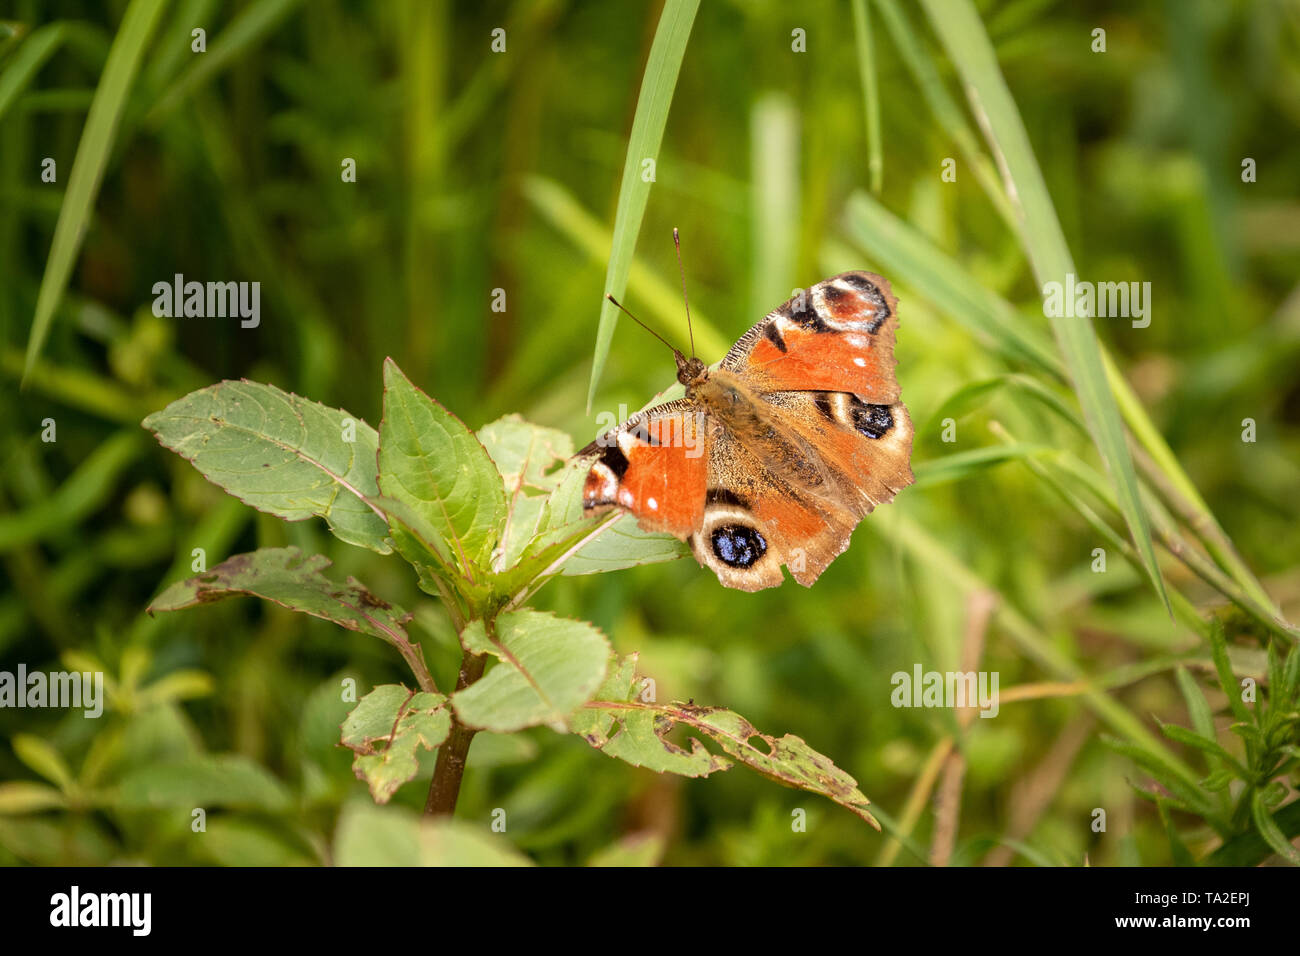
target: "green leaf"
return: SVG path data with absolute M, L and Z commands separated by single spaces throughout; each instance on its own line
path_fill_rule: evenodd
M 1242 776 L 1246 775 L 1245 769 L 1214 739 L 1205 737 L 1189 729 L 1173 724 L 1161 724 L 1160 729 L 1169 738 L 1199 750 L 1211 757 L 1239 770 Z
M 60 532 L 70 531 L 98 509 L 113 495 L 119 478 L 139 457 L 146 443 L 135 429 L 115 432 L 91 451 L 71 475 L 55 490 L 22 510 L 0 515 L 0 554 Z
M 1219 793 L 1226 791 L 1232 782 L 1237 777 L 1229 768 L 1222 768 L 1212 772 L 1199 783 L 1207 791 Z
M 1192 720 L 1193 727 L 1202 737 L 1214 740 L 1216 737 L 1211 710 L 1205 697 L 1192 675 L 1183 666 L 1175 669 L 1175 676 Z
M 322 516 L 339 539 L 381 553 L 390 553 L 386 521 L 366 499 L 378 494 L 376 455 L 378 435 L 369 425 L 341 409 L 332 409 L 271 386 L 245 381 L 225 381 L 189 394 L 143 420 L 144 427 L 155 432 L 160 443 L 190 461 L 206 478 L 256 509 L 293 522 Z
M 1196 863 L 1191 853 L 1183 841 L 1172 820 L 1167 803 L 1163 800 L 1157 800 L 1158 811 L 1171 849 L 1171 855 L 1175 865 L 1183 867 L 1194 867 Z
M 127 809 L 168 808 L 205 808 L 222 807 L 256 809 L 271 812 L 283 812 L 293 805 L 290 795 L 280 782 L 259 765 L 245 757 L 236 755 L 203 755 L 176 762 L 146 766 L 128 772 L 119 783 L 116 806 Z
M 489 654 L 500 662 L 472 685 L 454 694 L 451 700 L 460 721 L 471 727 L 503 733 L 543 724 L 561 724 L 596 692 L 604 679 L 611 648 L 602 633 L 592 625 L 531 610 L 503 613 L 496 618 L 492 635 L 488 633 L 482 620 L 471 622 L 460 635 L 466 650 L 473 654 Z
M 384 364 L 384 417 L 379 430 L 379 486 L 385 495 L 406 503 L 447 542 L 454 559 L 465 576 L 474 577 L 477 569 L 487 568 L 507 515 L 503 481 L 481 443 L 458 419 L 410 382 L 390 357 Z
M 1184 807 L 1213 823 L 1218 820 L 1218 811 L 1193 784 L 1189 784 L 1179 770 L 1162 753 L 1146 747 L 1102 735 L 1102 743 L 1121 754 L 1127 756 L 1144 769 L 1174 798 Z M 1138 786 L 1137 791 L 1146 796 L 1152 796 L 1149 791 Z
M 1278 706 L 1284 708 L 1293 707 L 1300 695 L 1300 644 L 1289 649 L 1282 671 L 1281 679 L 1274 688 L 1274 694 L 1279 702 Z
M 59 790 L 41 783 L 29 781 L 0 782 L 0 816 L 18 816 L 37 813 L 50 809 L 61 809 L 67 807 L 67 800 Z
M 516 565 L 539 530 L 548 499 L 559 480 L 563 463 L 573 455 L 573 440 L 564 432 L 531 424 L 518 415 L 509 415 L 481 428 L 476 435 L 492 459 L 504 483 L 507 514 L 501 540 L 492 558 L 492 569 L 497 572 Z
M 854 779 L 796 736 L 788 734 L 780 738 L 761 733 L 750 722 L 728 709 L 679 703 L 657 704 L 640 699 L 641 685 L 635 678 L 636 655 L 615 663 L 611 675 L 585 709 L 588 713 L 572 721 L 573 731 L 582 735 L 592 746 L 617 759 L 655 771 L 697 777 L 728 769 L 732 761 L 710 752 L 697 737 L 689 737 L 689 750 L 666 738 L 678 726 L 698 732 L 719 745 L 731 757 L 770 778 L 791 787 L 822 795 L 846 808 L 879 829 L 879 824 L 866 808 L 869 803 Z
M 1262 794 L 1257 791 L 1252 795 L 1251 808 L 1251 815 L 1258 833 L 1273 851 L 1293 865 L 1300 866 L 1300 852 L 1290 841 L 1271 814 Z
M 446 707 L 446 698 L 441 694 L 411 691 L 399 685 L 381 685 L 361 699 L 342 725 L 341 743 L 356 753 L 352 767 L 357 777 L 367 783 L 376 803 L 387 803 L 400 786 L 418 774 L 417 748 L 433 751 L 446 740 L 451 728 L 451 718 Z
M 62 755 L 46 740 L 31 734 L 19 733 L 12 737 L 11 744 L 16 756 L 28 767 L 66 792 L 73 786 L 73 775 Z
M 181 669 L 168 674 L 151 684 L 140 692 L 137 700 L 140 707 L 144 708 L 171 701 L 188 700 L 211 695 L 214 691 L 215 683 L 211 675 L 202 671 L 191 669 Z
M 57 307 L 62 297 L 91 218 L 95 199 L 113 149 L 116 131 L 142 56 L 167 0 L 131 0 L 116 33 L 90 107 L 73 163 L 38 295 L 35 313 L 26 351 L 23 376 L 24 381 L 31 372 L 46 339 Z
M 483 867 L 529 866 L 533 863 L 515 850 L 505 838 L 468 823 L 453 819 L 423 819 L 406 808 L 390 806 L 382 807 L 358 801 L 347 804 L 341 812 L 334 842 L 333 859 L 337 866 L 402 866 Z
M 459 576 L 447 544 L 435 528 L 414 508 L 405 502 L 382 495 L 371 499 L 371 504 L 383 512 L 388 522 L 391 539 L 397 552 L 416 569 L 421 587 L 427 593 L 443 596 L 446 592 L 439 582 L 445 582 L 454 588 L 458 581 L 463 587 L 465 583 Z
M 1247 723 L 1252 722 L 1252 716 L 1241 697 L 1242 689 L 1234 674 L 1221 622 L 1214 620 L 1211 625 L 1209 635 L 1212 657 L 1221 688 L 1224 692 L 1234 716 L 1238 722 Z
M 323 554 L 304 558 L 298 548 L 264 548 L 230 558 L 207 572 L 171 585 L 146 608 L 149 613 L 182 609 L 240 595 L 261 597 L 286 608 L 321 618 L 353 631 L 375 636 L 394 647 L 404 658 L 423 690 L 436 690 L 419 645 L 411 641 L 404 627 L 412 615 L 398 606 L 387 603 L 350 576 L 342 585 L 321 573 L 332 564 Z
M 922 0 L 932 24 L 961 75 L 974 109 L 982 116 L 982 126 L 1008 181 L 1007 191 L 1024 222 L 1022 238 L 1041 290 L 1050 281 L 1062 282 L 1076 270 L 1019 113 L 998 66 L 995 51 L 971 0 Z M 1135 472 L 1118 406 L 1111 389 L 1097 336 L 1090 317 L 1051 316 L 1051 322 L 1094 443 L 1108 467 L 1117 500 L 1151 584 L 1172 616 L 1172 608 L 1155 554 L 1149 523 L 1140 496 Z
M 656 867 L 664 854 L 665 840 L 661 834 L 648 832 L 629 834 L 597 851 L 588 860 L 586 866 L 596 868 L 619 867 Z
M 206 821 L 206 829 L 195 851 L 218 866 L 235 867 L 291 867 L 319 865 L 321 861 L 302 846 L 275 821 L 264 821 L 231 814 L 211 818 Z
M 666 0 L 654 38 L 642 82 L 628 145 L 616 212 L 613 239 L 605 283 L 605 292 L 620 299 L 624 294 L 637 238 L 652 184 L 643 177 L 644 160 L 657 161 L 674 89 L 700 0 Z M 619 312 L 613 304 L 606 300 L 602 303 L 587 402 L 589 409 L 608 355 Z
M 283 607 L 330 621 L 350 630 L 372 635 L 394 644 L 410 644 L 404 625 L 412 618 L 410 613 L 377 597 L 350 576 L 344 585 L 327 578 L 322 572 L 332 564 L 323 554 L 304 557 L 298 548 L 264 548 L 233 556 L 207 572 L 169 586 L 146 608 L 149 613 L 177 610 L 240 595 L 254 596 L 269 600 Z
M 1204 861 L 1206 866 L 1255 866 L 1263 862 L 1275 851 L 1254 828 L 1226 842 L 1216 850 Z M 1300 800 L 1292 802 L 1272 815 L 1271 820 L 1287 842 L 1300 835 Z

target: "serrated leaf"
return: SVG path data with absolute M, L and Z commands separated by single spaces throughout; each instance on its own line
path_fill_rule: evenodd
M 232 755 L 202 755 L 172 763 L 151 765 L 131 771 L 122 778 L 117 790 L 117 806 L 129 809 L 219 807 L 246 808 L 277 812 L 289 809 L 292 803 L 289 793 L 280 782 L 259 765 L 244 756 Z
M 476 568 L 487 568 L 507 514 L 502 479 L 481 443 L 457 418 L 410 382 L 390 357 L 384 364 L 384 415 L 379 434 L 379 486 L 384 495 L 406 503 L 445 540 L 462 573 L 473 576 Z
M 550 494 L 555 488 L 561 473 L 557 467 L 573 455 L 573 441 L 565 432 L 530 424 L 518 415 L 510 415 L 484 426 L 476 434 L 492 459 L 504 483 L 507 513 L 501 539 L 492 558 L 492 570 L 499 572 L 515 565 L 524 553 L 525 549 L 541 529 L 541 522 Z
M 691 737 L 689 750 L 666 738 L 678 725 L 696 731 L 722 747 L 726 754 L 779 783 L 827 797 L 878 828 L 879 824 L 866 808 L 869 803 L 854 779 L 798 737 L 789 734 L 779 738 L 759 732 L 748 720 L 725 708 L 696 706 L 682 703 L 656 704 L 637 699 L 641 684 L 636 680 L 634 655 L 616 664 L 594 699 L 583 709 L 590 713 L 572 720 L 572 727 L 594 747 L 611 756 L 640 767 L 687 776 L 705 776 L 730 767 L 732 761 L 709 751 L 697 737 Z M 761 739 L 761 747 L 751 743 Z
M 451 719 L 446 706 L 446 697 L 441 694 L 411 691 L 400 685 L 381 685 L 362 698 L 344 722 L 341 729 L 341 744 L 354 751 L 353 771 L 358 778 L 366 782 L 376 803 L 386 803 L 401 785 L 414 777 L 419 770 L 417 748 L 432 751 L 444 742 L 451 730 Z
M 506 732 L 543 724 L 561 724 L 591 697 L 603 682 L 611 649 L 603 634 L 590 624 L 531 610 L 503 613 L 496 618 L 493 634 L 489 636 L 482 620 L 471 622 L 461 634 L 462 643 L 471 654 L 488 654 L 500 661 L 477 682 L 452 696 L 452 704 L 460 721 L 477 729 Z
M 260 597 L 284 607 L 330 621 L 347 629 L 373 635 L 395 645 L 411 646 L 404 625 L 412 618 L 410 613 L 377 597 L 352 577 L 342 584 L 327 578 L 322 572 L 332 564 L 323 554 L 304 557 L 297 547 L 263 549 L 233 556 L 207 572 L 173 584 L 163 591 L 147 608 L 149 613 L 182 609 L 240 595 Z
M 397 552 L 416 569 L 421 589 L 431 594 L 440 595 L 444 592 L 439 585 L 439 579 L 454 588 L 460 579 L 447 544 L 427 520 L 406 502 L 380 495 L 371 502 L 384 513 L 389 524 L 391 539 Z
M 160 443 L 190 461 L 206 478 L 254 508 L 292 522 L 316 516 L 324 518 L 332 532 L 342 540 L 383 554 L 391 552 L 386 521 L 365 499 L 378 495 L 376 452 L 379 436 L 367 423 L 341 409 L 332 409 L 269 385 L 245 381 L 225 381 L 189 394 L 146 418 L 142 425 L 155 433 Z M 345 419 L 355 423 L 355 428 L 345 428 Z M 344 441 L 345 433 L 356 441 Z

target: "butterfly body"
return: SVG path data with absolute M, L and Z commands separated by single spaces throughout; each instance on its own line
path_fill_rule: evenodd
M 678 378 L 686 389 L 685 397 L 638 413 L 578 453 L 594 457 L 584 487 L 584 508 L 589 514 L 615 508 L 634 514 L 643 530 L 668 532 L 690 543 L 698 562 L 713 569 L 723 585 L 752 591 L 781 584 L 783 564 L 801 584 L 810 585 L 847 546 L 852 530 L 865 514 L 913 481 L 910 465 L 912 426 L 898 391 L 893 350 L 897 305 L 884 278 L 857 271 L 826 280 L 772 312 L 743 335 L 716 368 L 677 353 Z

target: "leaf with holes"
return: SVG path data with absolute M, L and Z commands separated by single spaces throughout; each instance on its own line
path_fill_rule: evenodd
M 690 750 L 668 739 L 669 733 L 681 726 L 711 739 L 729 755 L 767 777 L 791 787 L 819 794 L 853 812 L 879 830 L 879 825 L 867 808 L 869 800 L 859 789 L 855 780 L 800 738 L 789 734 L 779 738 L 759 732 L 749 721 L 728 709 L 679 703 L 658 704 L 640 699 L 642 684 L 636 678 L 636 654 L 614 663 L 609 677 L 583 711 L 571 721 L 571 727 L 598 750 L 639 767 L 688 776 L 704 776 L 731 767 L 729 758 L 710 752 L 697 737 L 688 737 Z
M 225 381 L 187 395 L 144 419 L 143 426 L 154 432 L 161 444 L 191 462 L 207 479 L 254 508 L 289 521 L 300 521 L 316 516 L 324 518 L 332 532 L 343 541 L 385 554 L 391 551 L 386 523 L 366 499 L 378 494 L 376 455 L 378 435 L 370 425 L 341 409 L 332 409 L 268 385 L 245 381 Z
M 341 727 L 341 744 L 354 751 L 353 770 L 358 778 L 366 782 L 376 803 L 386 803 L 402 784 L 413 778 L 419 771 L 417 748 L 433 751 L 445 741 L 451 729 L 451 718 L 446 706 L 446 697 L 441 694 L 411 691 L 400 685 L 380 685 L 360 700 Z
M 499 662 L 477 682 L 453 695 L 452 703 L 460 720 L 471 727 L 503 733 L 544 724 L 561 724 L 596 692 L 604 679 L 611 648 L 602 633 L 590 624 L 531 610 L 503 613 L 496 618 L 493 635 L 488 634 L 482 621 L 471 622 L 461 634 L 462 642 L 469 653 L 491 655 Z

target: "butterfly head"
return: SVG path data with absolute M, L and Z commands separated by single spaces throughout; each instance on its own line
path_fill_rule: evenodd
M 677 380 L 689 389 L 703 383 L 708 377 L 708 367 L 697 357 L 686 358 L 680 351 L 674 350 L 674 355 L 677 367 Z

